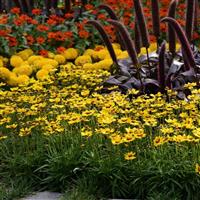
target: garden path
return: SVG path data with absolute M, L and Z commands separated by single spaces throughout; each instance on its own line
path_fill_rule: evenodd
M 19 200 L 59 200 L 61 196 L 61 193 L 47 192 L 39 192 L 35 194 L 22 199 Z

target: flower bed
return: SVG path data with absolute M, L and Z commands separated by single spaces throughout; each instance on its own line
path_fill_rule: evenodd
M 35 190 L 42 188 L 63 191 L 75 188 L 88 196 L 94 195 L 95 199 L 106 198 L 173 199 L 195 199 L 199 197 L 200 167 L 199 145 L 200 141 L 200 122 L 199 51 L 193 44 L 191 48 L 185 35 L 177 34 L 181 42 L 176 44 L 175 53 L 171 51 L 170 45 L 163 43 L 159 49 L 159 43 L 150 31 L 150 46 L 139 48 L 137 53 L 133 44 L 124 49 L 117 43 L 106 42 L 107 47 L 100 45 L 99 34 L 88 24 L 93 24 L 105 38 L 97 22 L 93 21 L 96 10 L 90 5 L 86 5 L 88 10 L 76 19 L 69 13 L 62 17 L 52 15 L 48 20 L 38 15 L 41 10 L 33 10 L 34 18 L 19 14 L 19 9 L 13 9 L 11 14 L 0 16 L 1 35 L 0 42 L 3 48 L 1 53 L 0 62 L 0 170 L 2 180 L 11 179 L 30 184 Z M 133 1 L 119 1 L 119 5 L 115 4 L 115 10 L 130 30 L 134 27 L 130 13 Z M 103 28 L 110 34 L 112 42 L 120 35 L 114 34 L 114 28 L 107 23 L 111 22 L 121 27 L 119 22 L 105 20 L 105 13 L 101 10 L 98 18 L 103 24 Z M 170 79 L 171 90 L 166 85 L 159 76 L 164 76 L 167 71 L 176 69 L 171 72 L 173 78 L 178 75 L 182 75 L 178 85 Z M 144 90 L 144 85 L 156 73 L 158 77 L 153 82 L 158 90 L 151 92 Z M 160 14 L 164 15 L 168 1 L 161 1 L 162 8 Z M 138 84 L 137 77 L 139 81 L 140 87 L 132 87 L 132 82 L 127 82 L 131 79 Z M 199 34 L 189 41 L 198 45 Z M 166 29 L 162 26 L 160 39 L 164 38 Z M 125 41 L 133 42 L 128 35 L 123 32 L 122 36 L 126 35 Z M 183 13 L 179 9 L 177 17 L 181 17 Z M 144 8 L 147 19 L 149 8 Z M 121 90 L 128 83 L 129 89 Z M 179 7 L 182 8 L 186 5 L 180 2 Z M 111 5 L 117 2 L 107 0 Z M 148 7 L 150 1 L 144 1 Z M 175 68 L 171 67 L 175 59 Z M 20 29 L 15 30 L 20 23 Z M 117 9 L 122 6 L 125 10 Z M 146 24 L 150 27 L 150 21 Z M 166 19 L 173 22 L 171 18 Z M 162 68 L 166 69 L 161 73 Z
M 0 16 L 0 46 L 1 44 L 0 54 L 10 56 L 15 53 L 26 48 L 30 48 L 35 51 L 41 51 L 41 55 L 48 50 L 55 51 L 58 47 L 62 46 L 66 48 L 73 46 L 83 51 L 89 47 L 94 47 L 94 40 L 96 45 L 102 42 L 95 30 L 85 26 L 86 22 L 97 17 L 104 25 L 104 27 L 111 38 L 112 42 L 116 41 L 115 32 L 110 24 L 104 22 L 108 17 L 104 11 L 100 11 L 99 14 L 96 8 L 99 4 L 99 2 L 95 0 L 94 5 L 90 4 L 86 5 L 86 10 L 80 14 L 75 12 L 67 13 L 63 17 L 52 15 L 47 19 L 44 15 L 41 15 L 42 10 L 38 9 L 32 10 L 33 16 L 31 17 L 24 14 L 20 14 L 20 10 L 14 7 L 9 14 Z M 132 34 L 134 31 L 134 26 L 133 5 L 132 1 L 111 1 L 107 0 L 103 2 L 111 5 L 121 19 L 129 29 Z M 143 2 L 144 8 L 144 13 L 147 20 L 147 26 L 150 32 L 150 41 L 154 43 L 156 39 L 152 31 L 153 26 L 149 7 L 151 3 L 150 0 Z M 182 26 L 185 26 L 185 20 L 183 20 L 186 6 L 184 1 L 180 1 L 177 8 L 177 19 Z M 170 1 L 164 1 L 160 1 L 160 17 L 167 16 L 168 8 Z M 197 27 L 193 35 L 193 39 L 199 44 L 199 28 Z M 162 38 L 166 36 L 166 25 L 162 23 L 161 29 Z
M 177 100 L 176 92 L 168 90 L 166 95 L 159 94 L 137 96 L 138 91 L 133 89 L 123 96 L 120 92 L 114 92 L 110 94 L 100 94 L 101 84 L 111 74 L 103 68 L 106 67 L 93 68 L 92 64 L 84 64 L 85 60 L 81 56 L 75 59 L 75 64 L 71 63 L 60 65 L 48 76 L 42 76 L 43 81 L 31 78 L 28 85 L 21 84 L 20 87 L 14 87 L 8 90 L 6 85 L 2 83 L 0 95 L 1 117 L 0 124 L 1 138 L 1 171 L 8 177 L 19 173 L 25 180 L 28 176 L 35 188 L 44 186 L 50 189 L 63 190 L 74 182 L 77 187 L 90 187 L 87 192 L 101 197 L 130 198 L 134 197 L 141 198 L 154 198 L 158 195 L 174 198 L 181 198 L 182 194 L 188 190 L 198 191 L 199 185 L 200 162 L 198 153 L 199 147 L 199 131 L 200 123 L 199 119 L 200 91 L 193 82 L 184 86 L 192 91 L 188 97 L 188 103 L 184 100 Z M 198 193 L 185 193 L 191 198 L 195 198 Z M 41 69 L 35 75 L 39 78 L 38 74 Z M 37 181 L 38 177 L 42 180 Z

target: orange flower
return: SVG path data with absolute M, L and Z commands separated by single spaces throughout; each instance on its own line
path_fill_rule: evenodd
M 86 4 L 85 7 L 86 10 L 93 10 L 94 8 L 94 6 L 90 4 Z
M 32 45 L 34 43 L 34 39 L 33 36 L 29 35 L 27 36 L 26 37 L 27 43 L 28 45 Z
M 156 37 L 154 35 L 150 35 L 149 38 L 151 43 L 157 42 L 156 41 Z
M 106 20 L 107 19 L 106 15 L 102 13 L 103 14 L 100 14 L 97 16 L 99 20 Z
M 48 25 L 56 25 L 58 23 L 56 21 L 52 19 L 48 19 L 47 22 Z
M 29 20 L 29 23 L 35 25 L 39 24 L 38 23 L 38 21 L 34 19 Z
M 16 38 L 14 37 L 9 37 L 8 36 L 9 44 L 10 47 L 17 46 L 18 42 Z
M 160 27 L 161 32 L 166 32 L 167 29 L 166 24 L 162 23 L 161 22 Z
M 33 8 L 32 13 L 34 15 L 40 15 L 41 13 L 41 9 L 36 9 L 38 8 L 34 9 Z
M 9 11 L 14 14 L 20 14 L 20 8 L 16 7 L 13 8 Z
M 63 16 L 67 19 L 69 19 L 73 18 L 73 14 L 71 13 L 67 13 Z
M 37 43 L 39 44 L 43 44 L 45 42 L 45 38 L 41 36 L 40 36 L 36 38 Z
M 88 31 L 84 30 L 80 30 L 79 33 L 78 33 L 80 38 L 85 38 L 85 39 L 89 37 L 89 35 L 90 35 Z
M 18 18 L 17 18 L 13 20 L 13 23 L 17 26 L 21 26 L 24 22 Z
M 8 17 L 6 16 L 2 16 L 4 17 L 0 18 L 0 24 L 7 24 L 8 20 Z
M 9 34 L 10 31 L 6 30 L 0 30 L 0 36 L 4 37 L 8 35 L 6 34 Z
M 39 51 L 39 54 L 45 57 L 49 56 L 48 55 L 48 51 L 43 49 Z
M 62 53 L 67 49 L 64 47 L 59 47 L 55 50 L 57 50 L 57 52 L 61 54 Z
M 39 25 L 38 24 L 37 29 L 38 31 L 45 32 L 49 30 L 49 27 L 45 25 L 41 25 L 43 24 Z

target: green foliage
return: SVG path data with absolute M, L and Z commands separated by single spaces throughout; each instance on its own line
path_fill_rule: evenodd
M 5 178 L 0 180 L 0 199 L 3 200 L 14 200 L 24 196 L 30 193 L 34 190 L 32 186 L 32 182 L 27 179 L 29 178 L 19 178 L 15 179 Z
M 1 195 L 7 195 L 11 199 L 16 196 L 23 195 L 30 190 L 29 186 L 32 185 L 34 189 L 47 189 L 57 191 L 64 191 L 68 188 L 74 188 L 66 192 L 67 197 L 69 194 L 69 199 L 73 199 L 77 198 L 82 194 L 87 199 L 94 199 L 94 197 L 130 198 L 149 199 L 180 199 L 184 197 L 188 199 L 196 199 L 199 195 L 200 180 L 191 167 L 194 166 L 194 159 L 198 147 L 190 146 L 184 149 L 171 145 L 165 145 L 159 148 L 150 148 L 140 152 L 136 161 L 124 161 L 124 160 L 118 148 L 113 146 L 100 137 L 96 137 L 83 141 L 77 132 L 71 132 L 64 135 L 60 135 L 48 137 L 42 137 L 36 134 L 35 136 L 17 139 L 8 139 L 0 143 L 1 149 L 1 176 L 5 178 L 14 178 L 13 186 L 11 185 L 9 191 L 5 191 L 5 187 L 1 187 Z M 27 188 L 22 192 L 19 188 Z

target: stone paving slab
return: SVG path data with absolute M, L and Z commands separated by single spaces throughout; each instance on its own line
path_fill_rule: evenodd
M 61 196 L 61 195 L 60 193 L 50 192 L 39 192 L 35 194 L 24 198 L 22 199 L 19 200 L 59 200 Z

